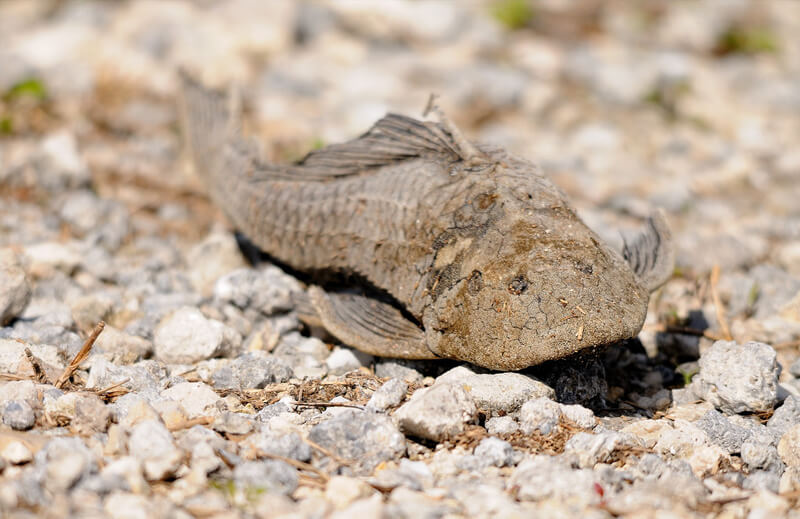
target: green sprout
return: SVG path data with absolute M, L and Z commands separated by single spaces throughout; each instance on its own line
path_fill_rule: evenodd
M 534 15 L 533 9 L 527 0 L 499 0 L 492 5 L 491 10 L 492 16 L 500 23 L 507 28 L 511 30 L 521 29 L 528 25 Z

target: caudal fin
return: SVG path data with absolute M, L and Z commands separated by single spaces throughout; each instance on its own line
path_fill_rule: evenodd
M 656 210 L 648 219 L 646 228 L 631 240 L 625 240 L 623 251 L 623 256 L 644 285 L 652 292 L 670 278 L 673 272 L 675 259 L 674 245 L 670 228 L 665 216 L 662 210 Z
M 238 112 L 234 106 L 234 98 L 221 92 L 208 89 L 181 70 L 180 75 L 181 87 L 179 107 L 182 131 L 187 148 L 191 155 L 197 173 L 208 180 L 218 168 L 224 146 L 239 135 L 240 127 Z

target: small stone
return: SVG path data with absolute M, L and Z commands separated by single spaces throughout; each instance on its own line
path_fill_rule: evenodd
M 440 441 L 447 438 L 455 436 L 465 431 L 467 424 L 473 423 L 477 416 L 477 408 L 469 393 L 461 385 L 448 383 L 440 383 L 428 388 L 417 390 L 411 397 L 409 401 L 404 404 L 395 412 L 394 417 L 402 430 L 406 433 L 435 441 Z
M 527 376 L 517 373 L 477 374 L 465 367 L 459 366 L 445 373 L 436 379 L 436 383 L 459 383 L 469 392 L 478 408 L 489 415 L 514 413 L 527 401 L 534 398 L 555 398 L 555 391 L 544 383 Z
M 215 283 L 223 276 L 246 265 L 234 236 L 228 233 L 215 232 L 210 234 L 200 243 L 194 246 L 187 255 L 187 262 L 189 266 L 189 277 L 194 288 L 204 296 L 212 295 Z
M 48 135 L 42 142 L 37 159 L 37 187 L 52 192 L 60 192 L 67 188 L 73 189 L 87 185 L 91 180 L 88 167 L 78 151 L 77 139 L 74 134 L 66 131 L 59 131 Z
M 263 352 L 257 351 L 243 354 L 238 357 L 223 367 L 213 372 L 211 379 L 215 387 L 219 389 L 260 389 L 269 384 L 286 382 L 292 377 L 293 371 L 285 362 L 273 356 L 268 355 Z
M 155 331 L 154 337 L 155 357 L 164 362 L 176 364 L 190 364 L 225 354 L 234 350 L 241 344 L 241 337 L 237 332 L 218 321 L 206 318 L 198 309 L 190 307 L 183 307 L 165 318 L 161 321 Z
M 751 341 L 741 346 L 733 341 L 717 341 L 701 357 L 699 361 L 700 368 L 699 379 L 703 398 L 722 411 L 729 413 L 762 412 L 772 410 L 777 401 L 777 386 L 780 368 L 777 363 L 775 350 L 770 345 Z
M 288 495 L 295 491 L 298 485 L 298 477 L 297 470 L 284 462 L 275 460 L 267 460 L 263 461 L 248 461 L 240 464 L 233 470 L 233 478 L 237 486 L 246 489 L 262 490 L 269 493 Z
M 778 453 L 782 461 L 789 467 L 800 468 L 800 424 L 794 426 L 784 433 L 779 442 L 777 447 Z
M 250 433 L 253 429 L 253 420 L 247 415 L 240 413 L 231 412 L 227 411 L 222 413 L 215 418 L 212 427 L 217 432 L 235 435 L 244 435 Z
M 514 461 L 514 450 L 510 443 L 495 437 L 483 438 L 474 451 L 474 455 L 486 463 L 498 467 L 502 467 L 512 465 Z
M 15 430 L 23 431 L 32 428 L 35 423 L 35 414 L 33 408 L 25 401 L 17 401 L 13 400 L 5 403 L 2 412 L 2 422 L 8 426 Z
M 611 431 L 603 431 L 596 434 L 578 432 L 567 441 L 564 451 L 565 453 L 576 457 L 579 468 L 592 468 L 599 463 L 611 463 L 615 453 L 623 450 L 641 446 L 639 441 L 632 435 Z
M 712 442 L 726 450 L 730 454 L 740 453 L 742 445 L 751 435 L 750 431 L 740 426 L 733 424 L 723 415 L 715 410 L 709 410 L 701 419 L 694 422 L 695 425 L 704 431 Z
M 356 517 L 385 517 L 383 500 L 380 495 L 373 495 L 369 497 L 361 499 L 355 501 L 345 508 L 330 514 L 329 519 L 350 519 Z
M 31 289 L 24 269 L 17 254 L 11 248 L 1 248 L 0 253 L 0 326 L 4 326 L 21 314 L 30 300 L 31 294 Z
M 44 467 L 44 487 L 53 492 L 63 492 L 75 486 L 81 480 L 96 472 L 97 466 L 93 453 L 78 437 L 59 437 L 51 440 L 35 456 L 37 465 Z
M 298 460 L 304 462 L 310 461 L 312 456 L 312 450 L 308 443 L 304 442 L 302 438 L 298 433 L 292 432 L 287 434 L 269 431 L 263 431 L 252 434 L 243 441 L 241 445 L 246 448 L 253 448 L 264 452 L 270 454 Z
M 363 365 L 354 351 L 348 348 L 336 347 L 326 360 L 326 364 L 328 368 L 329 373 L 333 375 L 341 375 L 358 369 Z
M 778 407 L 770 418 L 767 423 L 767 427 L 775 432 L 779 437 L 794 426 L 800 424 L 800 397 L 792 395 L 788 397 L 784 400 L 783 404 Z
M 577 404 L 567 405 L 559 404 L 562 415 L 566 420 L 570 421 L 579 427 L 586 429 L 593 429 L 597 423 L 597 419 L 592 410 Z
M 433 518 L 445 517 L 457 510 L 441 500 L 431 497 L 420 491 L 401 486 L 394 489 L 389 496 L 385 517 L 394 517 Z
M 182 406 L 190 419 L 202 416 L 215 415 L 217 411 L 216 403 L 220 398 L 212 388 L 203 383 L 191 383 L 188 382 L 175 385 L 161 392 L 161 397 L 179 402 Z
M 104 356 L 111 362 L 117 364 L 132 364 L 150 355 L 153 351 L 153 343 L 140 337 L 123 332 L 107 324 L 95 343 L 94 349 L 104 352 Z
M 526 434 L 531 434 L 537 431 L 543 434 L 548 435 L 554 432 L 557 428 L 562 415 L 561 408 L 558 403 L 546 398 L 538 398 L 526 402 L 521 408 L 519 412 L 519 421 L 522 432 Z
M 54 242 L 43 242 L 27 246 L 24 251 L 29 270 L 34 277 L 45 278 L 54 276 L 56 272 L 61 272 L 68 275 L 73 273 L 80 264 L 82 258 L 75 245 L 71 242 L 64 243 Z
M 183 460 L 183 452 L 175 446 L 172 436 L 160 420 L 142 420 L 133 427 L 128 442 L 128 449 L 131 455 L 143 463 L 145 477 L 149 480 L 154 481 L 161 480 L 175 473 Z
M 520 428 L 519 424 L 512 416 L 500 416 L 498 417 L 493 417 L 487 420 L 485 425 L 487 432 L 491 435 L 507 436 L 516 433 Z
M 80 397 L 75 400 L 74 411 L 74 417 L 70 424 L 72 429 L 78 434 L 87 436 L 99 432 L 101 433 L 106 431 L 111 421 L 111 410 L 108 408 L 100 397 L 92 393 L 79 393 Z
M 406 395 L 409 386 L 402 379 L 393 378 L 386 382 L 374 392 L 367 404 L 367 408 L 382 411 L 398 406 L 402 402 Z
M 355 501 L 374 495 L 377 491 L 370 486 L 365 482 L 359 479 L 343 476 L 334 476 L 328 481 L 325 493 L 325 498 L 329 502 L 337 509 L 343 509 Z
M 157 515 L 155 506 L 151 499 L 143 495 L 139 495 L 118 491 L 110 494 L 105 500 L 104 509 L 108 516 L 114 519 L 147 519 Z
M 215 299 L 231 303 L 241 309 L 251 308 L 267 315 L 292 309 L 292 294 L 301 292 L 302 290 L 298 281 L 286 274 L 277 267 L 271 264 L 260 270 L 249 268 L 241 268 L 233 271 L 219 278 L 214 285 L 213 292 Z
M 761 469 L 772 472 L 779 472 L 783 470 L 783 464 L 777 449 L 775 445 L 753 438 L 744 442 L 741 447 L 741 457 L 746 466 L 752 470 Z
M 537 455 L 523 461 L 516 469 L 509 480 L 509 487 L 518 489 L 517 496 L 520 501 L 539 501 L 547 498 L 562 500 L 568 499 L 572 502 L 576 501 L 591 504 L 601 501 L 601 497 L 595 490 L 596 477 L 592 470 L 586 469 L 572 469 L 569 464 L 558 457 L 543 455 Z
M 346 467 L 356 475 L 368 475 L 379 463 L 393 459 L 405 453 L 406 445 L 405 439 L 389 417 L 371 412 L 348 409 L 346 413 L 338 415 L 314 426 L 309 433 L 309 439 L 345 459 L 351 461 L 354 465 Z
M 33 458 L 33 454 L 26 444 L 20 440 L 15 440 L 7 443 L 2 447 L 2 451 L 0 451 L 0 455 L 4 460 L 13 465 L 18 465 L 30 462 Z
M 748 490 L 763 491 L 767 491 L 774 494 L 778 492 L 780 485 L 780 474 L 770 471 L 756 470 L 747 475 L 742 484 L 742 488 Z
M 375 367 L 375 373 L 377 377 L 384 378 L 398 378 L 408 383 L 413 383 L 420 382 L 424 378 L 422 374 L 419 370 L 415 369 L 413 361 L 391 360 L 384 360 L 377 363 Z
M 96 295 L 93 294 L 80 297 L 70 303 L 72 317 L 79 329 L 88 331 L 92 330 L 97 323 L 101 321 L 106 321 L 111 313 L 114 303 L 113 299 L 102 295 Z M 101 337 L 108 333 L 107 326 L 101 335 Z

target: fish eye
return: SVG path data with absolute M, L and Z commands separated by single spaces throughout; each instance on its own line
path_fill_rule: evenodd
M 482 273 L 478 270 L 474 270 L 470 275 L 467 282 L 467 289 L 469 293 L 473 295 L 479 292 L 483 287 Z
M 518 275 L 511 280 L 508 286 L 508 291 L 513 294 L 518 295 L 522 294 L 528 287 L 528 280 L 522 275 Z

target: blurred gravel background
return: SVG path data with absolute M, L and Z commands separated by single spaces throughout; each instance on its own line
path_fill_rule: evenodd
M 795 517 L 800 491 L 800 55 L 800 3 L 794 0 L 661 0 L 333 1 L 89 1 L 6 0 L 0 3 L 0 508 L 7 516 L 158 517 L 390 517 L 653 516 Z M 614 245 L 655 207 L 666 209 L 678 244 L 675 277 L 653 296 L 647 323 L 639 338 L 595 355 L 553 363 L 521 373 L 487 373 L 450 362 L 410 363 L 369 357 L 302 328 L 292 309 L 292 294 L 304 290 L 302 283 L 242 248 L 183 156 L 175 106 L 178 67 L 217 86 L 240 85 L 248 128 L 271 160 L 295 161 L 312 149 L 355 137 L 389 110 L 419 117 L 430 92 L 438 93 L 445 111 L 472 139 L 496 143 L 538 163 L 568 194 L 587 223 Z M 100 320 L 108 324 L 71 379 L 59 385 L 59 377 Z

